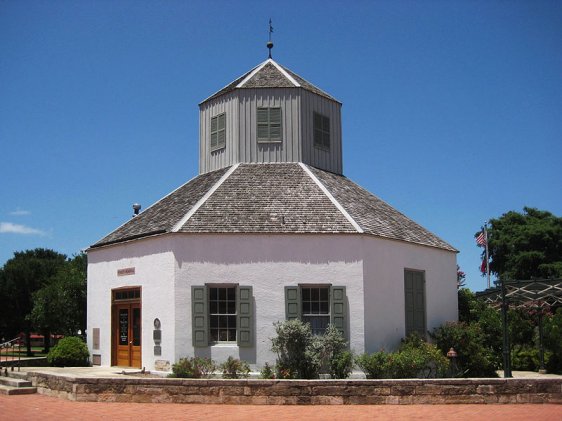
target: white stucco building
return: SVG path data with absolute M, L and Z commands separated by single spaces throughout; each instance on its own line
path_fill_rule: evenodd
M 208 356 L 221 363 L 228 355 L 248 361 L 256 370 L 275 361 L 270 339 L 274 334 L 274 322 L 298 317 L 310 322 L 315 332 L 321 332 L 330 322 L 340 328 L 356 353 L 395 348 L 406 334 L 412 331 L 425 333 L 446 321 L 457 320 L 456 249 L 342 175 L 341 103 L 269 58 L 200 104 L 200 170 L 198 175 L 90 247 L 88 254 L 88 344 L 94 364 L 165 369 L 181 357 Z

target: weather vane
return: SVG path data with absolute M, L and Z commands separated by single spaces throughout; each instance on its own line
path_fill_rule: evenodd
M 273 47 L 272 36 L 273 30 L 272 21 L 270 17 L 269 22 L 269 40 L 267 44 L 267 48 L 269 49 L 269 59 L 273 58 L 272 57 L 272 53 L 271 51 Z

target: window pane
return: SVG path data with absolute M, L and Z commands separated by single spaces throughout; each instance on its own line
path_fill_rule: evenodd
M 210 324 L 211 328 L 218 328 L 219 326 L 219 321 L 218 316 L 211 316 L 210 319 Z
M 211 301 L 209 310 L 210 314 L 216 314 L 218 311 L 218 303 L 215 301 Z
M 327 302 L 321 302 L 320 305 L 320 313 L 323 314 L 328 314 L 329 312 L 329 303 Z
M 222 301 L 218 303 L 218 313 L 221 314 L 226 314 L 227 310 L 227 303 Z
M 228 288 L 227 293 L 228 300 L 235 300 L 236 298 L 236 293 L 235 288 Z
M 308 301 L 310 300 L 310 289 L 308 288 L 302 288 L 301 292 L 302 294 L 302 299 Z
M 328 301 L 329 299 L 329 292 L 328 288 L 320 288 L 320 300 L 324 301 Z
M 274 124 L 280 124 L 281 122 L 281 108 L 271 108 L 269 109 L 270 113 L 270 123 Z
M 226 298 L 226 288 L 219 288 L 219 294 L 218 299 L 221 300 L 225 300 Z
M 233 301 L 229 301 L 227 307 L 227 313 L 230 314 L 235 314 L 236 312 L 236 303 Z
M 311 289 L 311 300 L 316 301 L 320 300 L 319 299 L 319 289 L 317 288 L 313 288 L 315 289 Z
M 320 307 L 318 302 L 312 302 L 311 305 L 311 313 L 314 314 L 319 314 L 319 311 Z
M 310 302 L 307 302 L 303 301 L 302 306 L 302 313 L 305 314 L 309 314 L 310 312 Z
M 210 288 L 210 299 L 212 300 L 216 300 L 218 297 L 218 289 L 216 288 Z

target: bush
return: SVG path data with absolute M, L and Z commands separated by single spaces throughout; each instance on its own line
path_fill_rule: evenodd
M 260 379 L 275 379 L 275 367 L 271 367 L 267 361 L 264 366 L 260 372 Z
M 523 345 L 514 345 L 511 351 L 512 365 L 512 370 L 531 371 L 538 371 L 540 368 L 540 360 L 539 351 L 536 347 L 532 347 Z M 551 354 L 548 350 L 544 350 L 544 359 L 545 367 L 548 366 Z
M 311 325 L 295 319 L 274 324 L 277 336 L 272 339 L 272 350 L 277 353 L 276 372 L 278 378 L 296 378 L 313 379 L 318 378 L 320 373 L 330 374 L 332 378 L 347 378 L 353 369 L 353 354 L 347 350 L 347 343 L 341 332 L 334 325 L 328 325 L 324 334 L 316 336 L 312 334 Z
M 220 365 L 220 370 L 221 368 L 223 374 L 223 378 L 228 379 L 234 379 L 245 378 L 249 377 L 250 369 L 249 365 L 244 361 L 239 360 L 229 356 L 225 362 Z
M 65 337 L 59 341 L 57 345 L 53 348 L 51 350 L 47 356 L 48 363 L 52 366 L 61 367 L 84 367 L 89 366 L 89 352 L 86 344 L 80 337 Z
M 393 353 L 388 353 L 382 350 L 371 354 L 363 354 L 356 359 L 356 363 L 369 379 L 378 378 L 416 378 L 443 377 L 447 374 L 449 363 L 446 357 L 439 350 L 436 346 L 426 342 L 417 335 L 411 335 L 403 341 L 398 351 Z
M 211 376 L 216 369 L 216 366 L 213 360 L 209 358 L 193 357 L 191 358 L 182 358 L 176 363 L 172 365 L 172 373 L 168 377 L 185 378 L 207 378 Z
M 388 371 L 388 362 L 390 354 L 382 350 L 371 354 L 365 353 L 360 355 L 356 357 L 355 362 L 358 367 L 363 371 L 367 379 L 376 379 L 389 378 Z
M 278 378 L 297 378 L 310 379 L 317 378 L 321 365 L 321 359 L 318 353 L 319 343 L 314 338 L 309 324 L 296 319 L 275 323 L 276 336 L 272 340 L 272 351 L 277 353 L 276 372 Z
M 498 377 L 495 371 L 498 367 L 493 351 L 485 345 L 485 337 L 480 326 L 476 323 L 452 322 L 448 322 L 433 331 L 431 335 L 438 349 L 444 354 L 453 346 L 458 355 L 456 363 L 463 377 Z
M 557 310 L 555 314 L 549 317 L 545 317 L 543 326 L 544 338 L 544 346 L 550 351 L 551 355 L 547 365 L 547 369 L 549 372 L 562 374 L 562 307 Z

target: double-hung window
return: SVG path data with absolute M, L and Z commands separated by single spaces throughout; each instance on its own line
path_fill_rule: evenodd
M 242 286 L 235 284 L 210 284 L 191 287 L 192 313 L 192 341 L 194 347 L 205 347 L 216 344 L 229 343 L 244 347 L 254 346 L 253 298 L 251 286 Z
M 330 121 L 329 117 L 323 115 L 315 112 L 313 114 L 314 145 L 321 148 L 326 149 L 330 149 Z
M 226 143 L 226 113 L 223 113 L 211 118 L 211 151 L 217 150 L 225 147 Z
M 257 140 L 259 143 L 280 142 L 282 141 L 282 113 L 280 107 L 271 107 L 267 108 L 261 107 L 257 107 Z
M 330 324 L 336 326 L 346 337 L 347 327 L 347 309 L 346 286 L 318 285 L 310 285 L 304 284 L 297 286 L 289 286 L 285 287 L 285 298 L 286 320 L 297 319 L 310 323 L 313 334 L 321 334 L 325 332 L 326 327 Z

